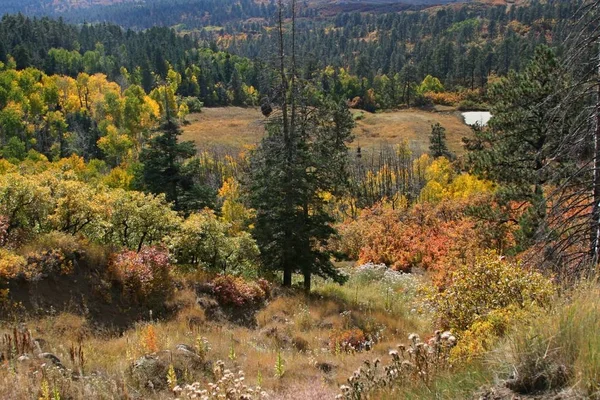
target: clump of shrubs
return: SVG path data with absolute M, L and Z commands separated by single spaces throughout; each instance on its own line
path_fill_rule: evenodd
M 453 106 L 459 103 L 463 99 L 463 95 L 461 93 L 453 92 L 434 92 L 430 91 L 423 94 L 423 95 L 434 104 L 444 105 L 449 106 Z
M 456 337 L 449 332 L 436 331 L 433 337 L 426 342 L 422 342 L 419 336 L 414 333 L 408 336 L 409 344 L 401 344 L 389 352 L 391 359 L 390 363 L 384 366 L 378 358 L 373 361 L 366 360 L 363 367 L 358 368 L 347 380 L 347 384 L 340 387 L 341 393 L 335 398 L 347 400 L 358 400 L 370 398 L 373 392 L 384 389 L 393 391 L 395 388 L 418 384 L 428 385 L 436 375 L 451 368 L 450 359 L 450 352 L 456 343 Z
M 30 279 L 35 280 L 43 278 L 72 274 L 74 270 L 74 254 L 66 254 L 61 249 L 57 250 L 53 249 L 34 253 L 27 256 L 27 270 L 26 274 Z
M 524 267 L 519 262 L 510 262 L 490 252 L 476 258 L 473 262 L 458 266 L 452 273 L 448 284 L 441 290 L 430 295 L 429 299 L 437 313 L 442 324 L 455 330 L 462 340 L 451 353 L 453 361 L 467 361 L 480 356 L 493 347 L 498 338 L 505 336 L 516 322 L 526 320 L 540 310 L 550 307 L 555 290 L 552 281 L 538 272 Z
M 162 247 L 152 246 L 142 247 L 141 252 L 136 252 L 127 250 L 116 254 L 110 265 L 110 270 L 114 278 L 121 282 L 127 294 L 138 300 L 144 299 L 149 301 L 155 300 L 160 301 L 166 299 L 173 292 L 173 284 L 170 273 L 171 269 L 171 265 L 168 251 Z
M 443 323 L 455 329 L 462 331 L 468 329 L 475 322 L 485 319 L 494 311 L 511 307 L 522 308 L 537 306 L 546 307 L 550 305 L 555 290 L 552 281 L 536 271 L 525 268 L 519 263 L 506 261 L 491 251 L 484 255 L 476 257 L 474 261 L 458 266 L 451 276 L 449 285 L 439 292 L 434 294 L 430 297 Z
M 12 279 L 25 270 L 26 262 L 25 258 L 21 256 L 9 251 L 4 249 L 0 249 L 0 281 L 5 280 Z
M 211 284 L 213 294 L 221 305 L 238 307 L 255 306 L 260 304 L 270 297 L 270 285 L 266 280 L 262 279 L 255 281 L 247 281 L 242 278 L 231 275 L 220 275 L 212 280 Z
M 8 217 L 4 216 L 5 215 L 0 215 L 0 246 L 6 246 L 6 245 L 8 241 L 9 221 Z

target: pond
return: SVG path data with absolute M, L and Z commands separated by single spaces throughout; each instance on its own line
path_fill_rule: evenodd
M 464 120 L 467 125 L 474 125 L 479 124 L 480 126 L 484 126 L 488 123 L 491 118 L 491 113 L 486 111 L 473 111 L 471 112 L 464 112 L 462 113 Z

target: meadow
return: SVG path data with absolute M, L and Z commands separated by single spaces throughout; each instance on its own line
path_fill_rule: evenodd
M 382 144 L 396 145 L 406 141 L 415 154 L 421 154 L 428 151 L 431 126 L 438 122 L 446 129 L 448 148 L 458 154 L 462 153 L 462 138 L 471 134 L 469 126 L 465 125 L 461 116 L 454 108 L 438 106 L 437 110 L 429 111 L 418 109 L 406 109 L 375 113 L 353 110 L 356 126 L 353 132 L 355 137 L 352 148 L 361 147 L 363 151 L 378 150 Z M 200 113 L 194 113 L 187 116 L 188 124 L 183 126 L 182 140 L 192 140 L 199 149 L 213 150 L 218 149 L 222 151 L 237 154 L 246 147 L 258 144 L 264 133 L 264 125 L 265 119 L 258 108 L 219 107 L 215 108 L 206 108 Z

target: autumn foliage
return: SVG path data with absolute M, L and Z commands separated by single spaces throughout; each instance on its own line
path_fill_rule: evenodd
M 445 276 L 449 260 L 459 259 L 463 260 L 478 251 L 482 234 L 477 228 L 476 223 L 464 214 L 466 202 L 452 201 L 445 201 L 436 205 L 429 203 L 418 204 L 411 208 L 398 210 L 379 204 L 372 208 L 363 211 L 357 220 L 345 224 L 340 227 L 343 242 L 349 254 L 357 256 L 359 263 L 373 262 L 386 264 L 393 269 L 408 272 L 417 268 L 429 270 Z
M 110 269 L 114 277 L 122 283 L 124 288 L 130 295 L 139 300 L 143 299 L 147 300 L 153 298 L 163 299 L 169 295 L 173 289 L 172 284 L 172 280 L 170 275 L 171 265 L 168 252 L 163 248 L 155 246 L 143 247 L 140 252 L 128 251 L 123 251 L 117 254 L 112 262 Z
M 257 282 L 251 281 L 247 281 L 241 278 L 230 275 L 221 275 L 212 280 L 211 284 L 213 293 L 220 304 L 239 307 L 257 305 L 261 303 L 270 296 L 270 284 L 266 281 L 260 278 Z

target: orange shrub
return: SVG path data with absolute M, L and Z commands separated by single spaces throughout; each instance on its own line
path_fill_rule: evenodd
M 481 196 L 477 198 L 444 200 L 437 204 L 427 203 L 417 204 L 405 210 L 396 210 L 380 205 L 363 211 L 357 220 L 344 223 L 339 228 L 342 243 L 346 244 L 344 250 L 350 256 L 358 255 L 358 263 L 385 264 L 392 269 L 408 272 L 417 267 L 434 272 L 435 283 L 443 286 L 451 266 L 462 262 L 486 248 L 502 249 L 505 244 L 506 231 L 495 227 L 493 222 L 478 220 L 469 216 L 466 209 L 482 204 L 490 205 L 489 196 Z
M 367 346 L 367 340 L 365 334 L 361 329 L 355 328 L 356 329 L 339 330 L 335 330 L 330 334 L 329 341 L 329 345 L 332 352 L 343 351 L 343 352 L 362 351 Z
M 455 106 L 463 100 L 463 97 L 461 93 L 451 92 L 442 92 L 438 93 L 434 92 L 424 92 L 424 97 L 430 100 L 432 103 L 442 105 L 451 106 Z

